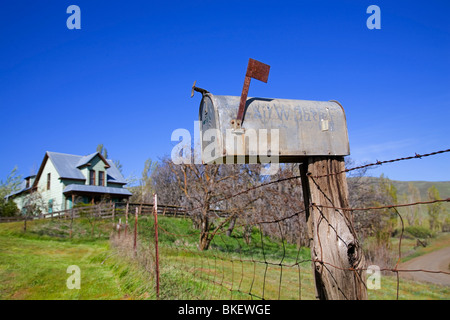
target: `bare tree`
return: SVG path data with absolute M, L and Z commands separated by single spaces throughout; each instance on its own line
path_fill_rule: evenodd
M 26 233 L 27 227 L 27 220 L 33 219 L 35 217 L 40 215 L 44 212 L 48 211 L 48 203 L 45 202 L 40 192 L 36 190 L 36 191 L 30 193 L 26 195 L 23 201 L 22 213 L 24 216 L 24 230 Z
M 129 187 L 133 195 L 130 200 L 132 202 L 147 203 L 151 203 L 153 195 L 155 192 L 155 184 L 153 180 L 155 175 L 156 169 L 158 171 L 159 163 L 149 158 L 145 161 L 141 177 L 138 181 L 137 186 Z
M 257 199 L 251 211 L 244 216 L 247 225 L 251 226 L 258 225 L 265 235 L 302 246 L 308 245 L 307 240 L 307 232 L 302 192 L 300 179 L 297 178 L 271 184 L 253 191 L 250 196 Z M 264 177 L 259 175 L 259 167 L 255 166 L 252 171 L 251 178 L 253 185 L 257 185 L 263 183 L 268 183 L 281 180 L 288 178 L 299 176 L 298 164 L 283 164 L 276 175 Z M 252 228 L 247 228 L 249 233 Z
M 208 249 L 212 240 L 219 230 L 232 221 L 245 210 L 256 199 L 250 199 L 245 196 L 240 197 L 239 201 L 228 201 L 236 190 L 236 186 L 240 185 L 244 185 L 248 182 L 246 172 L 241 165 L 206 165 L 188 164 L 176 165 L 170 162 L 169 165 L 177 182 L 178 186 L 184 195 L 184 207 L 189 210 L 194 223 L 200 229 L 199 249 L 204 251 Z
M 165 190 L 157 192 L 162 195 L 167 194 L 166 190 L 170 190 L 171 195 L 176 197 L 175 201 L 179 200 L 179 204 L 186 208 L 192 219 L 195 227 L 200 230 L 199 249 L 204 250 L 208 249 L 213 238 L 221 230 L 226 230 L 226 235 L 231 236 L 236 225 L 243 226 L 244 232 L 244 240 L 250 244 L 252 230 L 256 226 L 266 235 L 296 243 L 300 246 L 306 244 L 307 235 L 304 215 L 300 212 L 303 208 L 300 183 L 300 179 L 281 182 L 261 188 L 254 188 L 259 184 L 293 176 L 295 168 L 299 169 L 294 165 L 283 165 L 277 175 L 271 176 L 260 176 L 261 165 L 224 164 L 216 165 L 207 165 L 187 164 L 175 165 L 168 158 L 158 167 L 158 173 L 154 179 L 157 191 L 163 185 Z M 179 190 L 172 191 L 175 184 Z M 170 174 L 166 169 L 170 168 Z
M 164 204 L 177 205 L 182 206 L 184 199 L 184 191 L 180 187 L 178 183 L 177 176 L 172 169 L 170 165 L 171 159 L 166 156 L 159 160 L 158 164 L 152 172 L 152 186 L 154 193 L 158 194 L 158 199 L 160 203 Z

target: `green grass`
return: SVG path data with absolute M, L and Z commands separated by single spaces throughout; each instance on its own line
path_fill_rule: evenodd
M 124 294 L 116 282 L 114 273 L 107 269 L 102 267 L 98 257 L 108 251 L 108 242 L 103 240 L 87 243 L 74 243 L 70 241 L 52 240 L 46 238 L 40 239 L 32 234 L 28 237 L 17 231 L 16 236 L 12 236 L 13 232 L 0 233 L 0 299 L 120 299 Z M 69 265 L 76 265 L 80 267 L 81 273 L 81 289 L 68 289 L 66 283 L 71 274 L 66 273 Z M 14 226 L 10 225 L 8 229 L 12 232 Z
M 450 300 L 450 287 L 448 287 L 405 280 L 401 278 L 399 280 L 399 292 L 398 296 L 399 300 Z M 377 290 L 368 290 L 369 300 L 394 300 L 397 296 L 397 280 L 396 276 L 390 275 L 381 277 L 380 286 L 381 288 Z
M 410 260 L 413 258 L 450 246 L 450 233 L 442 233 L 432 238 L 427 239 L 428 243 L 426 247 L 421 247 L 423 246 L 416 247 L 416 240 L 406 239 L 402 239 L 402 257 L 401 262 L 405 262 Z M 393 247 L 398 248 L 398 239 L 393 240 Z
M 191 220 L 164 218 L 160 218 L 159 222 L 164 230 L 159 232 L 161 262 L 162 296 L 169 299 L 255 299 L 259 298 L 272 299 L 314 299 L 314 285 L 311 272 L 311 263 L 307 261 L 310 256 L 309 249 L 303 248 L 298 249 L 295 245 L 284 243 L 261 235 L 258 229 L 254 228 L 250 244 L 244 243 L 240 230 L 235 230 L 232 237 L 227 237 L 223 234 L 218 236 L 213 240 L 210 250 L 201 253 L 195 248 L 199 237 L 198 232 L 192 228 Z M 399 288 L 399 299 L 411 300 L 418 299 L 450 299 L 449 287 L 412 282 L 400 279 Z M 397 280 L 394 274 L 382 276 L 381 290 L 368 290 L 369 298 L 373 300 L 384 299 L 397 299 Z M 145 239 L 153 239 L 153 219 L 142 219 L 140 229 L 146 230 Z M 408 239 L 404 239 L 402 247 L 402 254 L 410 253 L 413 243 Z M 393 247 L 398 244 L 394 238 Z M 281 262 L 283 267 L 279 266 Z
M 139 242 L 137 258 L 133 254 L 131 239 L 123 237 L 109 241 L 111 229 L 111 220 L 97 222 L 92 236 L 92 225 L 86 220 L 76 220 L 73 226 L 73 238 L 69 239 L 70 221 L 61 220 L 29 221 L 26 234 L 22 231 L 23 223 L 0 224 L 0 299 L 155 299 L 154 230 L 153 217 L 141 217 L 139 224 Z M 309 259 L 309 249 L 298 248 L 294 245 L 264 236 L 257 228 L 253 229 L 250 244 L 243 241 L 241 229 L 236 229 L 231 238 L 221 233 L 214 239 L 208 252 L 200 252 L 197 248 L 199 235 L 189 219 L 159 217 L 160 299 L 192 299 L 196 300 L 211 299 L 314 299 L 314 286 Z M 449 287 L 417 283 L 401 279 L 399 298 L 408 300 L 421 299 L 450 299 Z M 397 284 L 396 276 L 382 276 L 380 290 L 369 290 L 369 299 L 396 299 Z M 65 272 L 70 265 L 78 265 L 81 270 L 81 290 L 69 290 L 66 286 L 67 278 L 71 275 Z M 127 234 L 132 234 L 132 223 Z

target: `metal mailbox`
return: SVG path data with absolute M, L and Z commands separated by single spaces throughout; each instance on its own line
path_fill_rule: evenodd
M 247 98 L 242 122 L 236 127 L 235 120 L 241 97 L 237 96 L 230 96 L 214 95 L 204 90 L 199 111 L 201 139 L 202 161 L 206 163 L 230 163 L 225 160 L 229 157 L 242 159 L 237 163 L 255 163 L 250 161 L 252 156 L 258 158 L 257 162 L 261 162 L 261 156 L 278 156 L 279 162 L 299 162 L 300 158 L 307 156 L 344 156 L 350 154 L 346 120 L 343 107 L 336 101 L 317 101 L 295 100 L 263 98 Z

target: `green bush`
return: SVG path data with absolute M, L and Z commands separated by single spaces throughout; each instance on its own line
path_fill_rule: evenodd
M 409 226 L 405 228 L 405 232 L 416 238 L 430 238 L 434 236 L 433 232 L 427 228 L 422 226 Z
M 5 217 L 10 217 L 19 214 L 19 210 L 15 202 L 11 200 L 9 201 L 5 201 L 4 199 L 0 199 L 0 216 Z

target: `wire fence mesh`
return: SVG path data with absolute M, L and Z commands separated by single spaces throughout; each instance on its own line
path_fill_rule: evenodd
M 260 216 L 251 220 L 238 217 L 233 221 L 213 205 L 248 194 L 256 190 L 280 184 L 299 183 L 300 175 L 294 175 L 252 186 L 211 202 L 209 234 L 210 242 L 207 248 L 198 246 L 204 235 L 193 217 L 202 207 L 185 208 L 171 205 L 160 205 L 156 208 L 151 204 L 136 203 L 106 204 L 43 215 L 38 218 L 65 223 L 63 237 L 71 237 L 81 233 L 89 233 L 93 236 L 110 237 L 117 254 L 137 264 L 147 272 L 150 281 L 154 283 L 155 299 L 190 299 L 194 300 L 215 299 L 276 299 L 280 300 L 297 299 L 312 299 L 316 297 L 312 268 L 318 264 L 328 273 L 337 268 L 355 276 L 360 271 L 373 271 L 370 266 L 344 268 L 322 259 L 312 258 L 308 248 L 291 235 L 302 230 L 291 227 L 301 225 L 307 210 L 333 209 L 336 214 L 363 212 L 377 214 L 382 211 L 398 216 L 401 234 L 395 235 L 397 246 L 394 265 L 379 266 L 377 271 L 393 275 L 395 286 L 395 299 L 402 299 L 401 275 L 407 273 L 420 273 L 437 274 L 450 277 L 450 271 L 427 269 L 406 269 L 401 267 L 405 222 L 399 208 L 430 205 L 450 202 L 450 198 L 360 207 L 342 207 L 329 203 L 311 203 L 306 207 L 275 212 L 270 216 Z M 322 175 L 307 175 L 311 185 L 326 176 L 333 176 L 368 167 L 437 155 L 450 152 L 449 149 L 430 153 L 372 163 Z M 90 230 L 72 228 L 74 218 L 86 218 Z M 100 229 L 96 221 L 110 221 L 112 229 Z M 330 226 L 330 232 L 335 232 L 336 238 L 340 237 L 337 226 Z
M 320 259 L 313 259 L 306 248 L 288 240 L 287 229 L 298 220 L 303 218 L 306 210 L 314 208 L 318 210 L 325 208 L 333 209 L 336 213 L 364 211 L 373 214 L 383 210 L 399 216 L 400 234 L 396 236 L 398 243 L 395 265 L 378 267 L 378 272 L 393 274 L 395 283 L 395 299 L 401 299 L 401 284 L 400 275 L 404 273 L 420 273 L 439 274 L 450 277 L 450 272 L 439 270 L 415 269 L 404 269 L 400 267 L 405 226 L 404 220 L 398 209 L 413 206 L 426 206 L 438 203 L 450 202 L 449 198 L 365 207 L 338 207 L 328 203 L 311 203 L 309 207 L 281 216 L 275 215 L 270 219 L 250 222 L 238 219 L 230 233 L 229 224 L 223 224 L 221 228 L 215 230 L 208 250 L 200 250 L 199 243 L 202 233 L 191 218 L 202 207 L 194 207 L 179 214 L 177 222 L 173 224 L 174 214 L 171 218 L 159 212 L 159 245 L 161 276 L 161 299 L 192 299 L 196 300 L 211 299 L 315 299 L 314 278 L 311 269 L 314 264 L 318 263 L 329 272 L 333 269 L 340 269 L 353 274 L 359 271 L 372 271 L 372 265 L 357 269 L 351 267 L 345 268 Z M 260 184 L 234 193 L 230 196 L 216 200 L 213 204 L 238 197 L 260 188 L 299 179 L 301 176 L 291 176 Z M 139 238 L 147 239 L 147 247 L 155 244 L 154 220 L 143 214 L 140 218 L 145 227 L 139 228 L 138 233 Z M 450 150 L 443 150 L 431 153 L 378 162 L 331 173 L 326 176 L 338 175 L 366 167 L 442 154 Z M 316 176 L 309 174 L 310 183 L 314 183 L 326 175 Z M 222 220 L 227 217 L 216 217 L 216 225 Z M 337 228 L 331 228 L 338 238 Z

